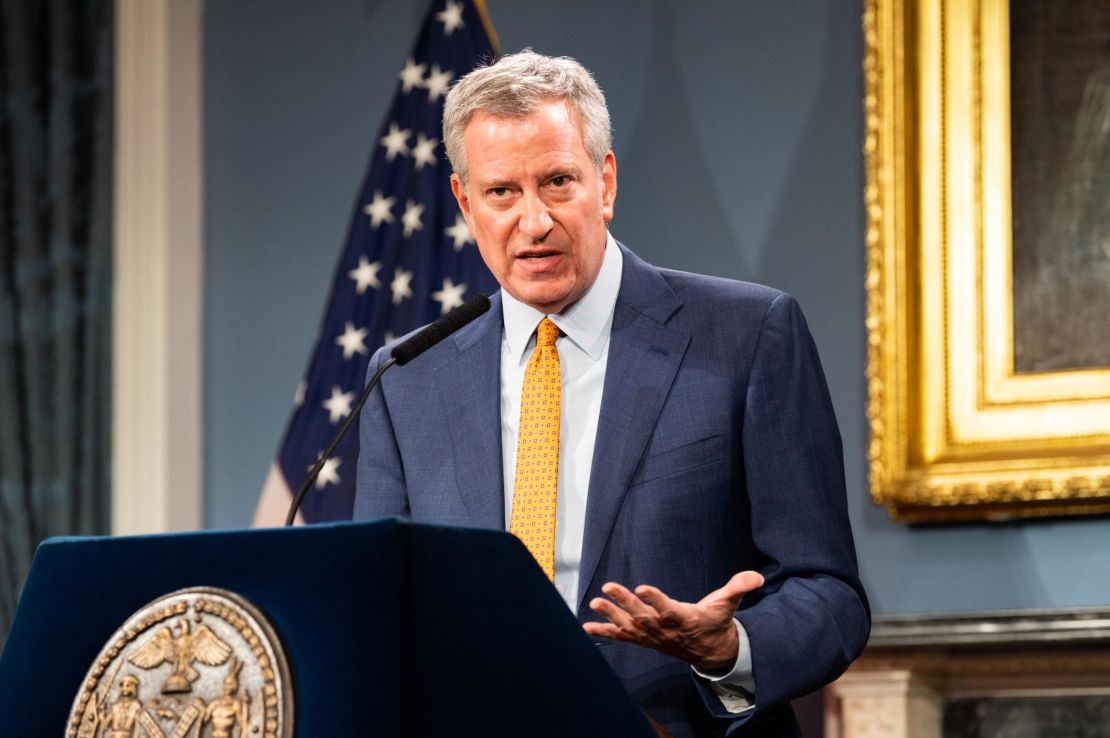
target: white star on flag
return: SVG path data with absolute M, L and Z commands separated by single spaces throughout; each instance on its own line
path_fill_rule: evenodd
M 462 3 L 449 0 L 445 9 L 436 14 L 436 19 L 444 24 L 444 35 L 449 36 L 457 29 L 466 26 L 462 17 L 463 9 Z
M 444 233 L 453 239 L 453 245 L 456 252 L 461 250 L 468 243 L 475 243 L 464 218 L 461 213 L 456 213 L 456 220 L 454 225 L 445 229 Z
M 357 268 L 348 272 L 349 277 L 356 281 L 356 290 L 357 294 L 362 295 L 369 286 L 377 290 L 381 285 L 377 275 L 382 265 L 380 260 L 372 263 L 364 256 L 360 256 Z
M 321 469 L 316 479 L 315 484 L 315 489 L 321 489 L 328 484 L 339 485 L 341 480 L 337 472 L 337 470 L 341 463 L 341 459 L 334 456 L 327 459 Z
M 402 82 L 402 92 L 408 94 L 413 88 L 419 88 L 423 86 L 423 77 L 427 68 L 426 64 L 418 64 L 410 57 L 406 62 L 406 64 L 399 76 Z
M 403 234 L 405 238 L 410 237 L 414 231 L 418 231 L 423 230 L 422 215 L 426 207 L 410 199 L 407 201 L 405 213 L 402 218 L 403 228 Z
M 454 285 L 451 277 L 445 277 L 442 289 L 432 294 L 432 299 L 441 303 L 441 315 L 445 314 L 455 307 L 463 304 L 463 298 L 466 288 L 466 284 Z
M 299 407 L 304 403 L 307 388 L 307 384 L 303 379 L 297 386 L 294 395 L 294 406 Z
M 425 165 L 435 165 L 436 161 L 435 150 L 438 144 L 438 141 L 426 137 L 423 133 L 419 133 L 416 146 L 413 147 L 412 154 L 416 171 L 420 171 Z
M 371 203 L 363 207 L 363 212 L 371 217 L 372 223 L 372 227 L 377 228 L 383 223 L 393 223 L 395 219 L 392 213 L 392 208 L 396 201 L 396 197 L 383 197 L 381 191 L 375 191 L 374 198 Z
M 441 71 L 437 65 L 433 65 L 425 84 L 425 86 L 428 91 L 428 99 L 432 102 L 436 101 L 440 96 L 445 94 L 454 75 L 451 70 Z
M 398 268 L 390 287 L 392 294 L 392 298 L 393 304 L 400 304 L 403 299 L 407 297 L 412 297 L 412 291 L 410 285 L 413 276 L 413 272 Z
M 380 139 L 380 143 L 386 148 L 386 157 L 387 161 L 392 161 L 398 153 L 405 157 L 409 151 L 407 140 L 412 133 L 411 129 L 401 129 L 394 123 L 390 123 L 390 129 L 388 133 Z
M 333 385 L 330 397 L 321 404 L 329 412 L 330 422 L 334 424 L 338 423 L 341 419 L 351 414 L 351 405 L 355 398 L 355 392 L 343 393 L 340 387 Z
M 343 358 L 348 361 L 356 354 L 368 354 L 370 350 L 366 347 L 365 342 L 368 332 L 365 328 L 356 329 L 352 322 L 347 321 L 345 330 L 343 334 L 335 339 L 335 343 L 343 347 Z

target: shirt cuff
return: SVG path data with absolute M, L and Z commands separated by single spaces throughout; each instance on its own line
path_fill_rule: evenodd
M 738 638 L 738 650 L 737 657 L 732 669 L 724 675 L 708 675 L 691 666 L 695 674 L 706 681 L 728 711 L 732 713 L 740 713 L 755 706 L 755 689 L 750 641 L 747 632 L 739 620 L 733 618 Z

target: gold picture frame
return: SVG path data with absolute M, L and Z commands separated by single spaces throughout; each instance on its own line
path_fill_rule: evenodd
M 864 9 L 865 83 L 867 358 L 870 490 L 876 503 L 886 506 L 894 518 L 908 522 L 987 520 L 1110 512 L 1110 368 L 1024 373 L 1014 372 L 1012 275 L 1009 4 L 1004 0 L 866 0 Z

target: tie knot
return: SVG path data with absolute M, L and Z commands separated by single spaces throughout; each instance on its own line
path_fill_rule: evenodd
M 537 347 L 553 347 L 560 332 L 558 327 L 551 321 L 545 317 L 538 326 L 537 333 Z

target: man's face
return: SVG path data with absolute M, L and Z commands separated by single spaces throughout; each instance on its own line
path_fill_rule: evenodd
M 616 187 L 616 165 L 612 151 L 607 154 L 599 174 L 583 145 L 578 116 L 561 101 L 542 104 L 528 117 L 517 119 L 477 113 L 463 132 L 469 180 L 465 189 L 457 175 L 452 175 L 452 189 L 487 266 L 503 288 L 516 299 L 546 314 L 558 313 L 581 297 L 595 281 L 603 260 L 607 224 L 612 218 Z

